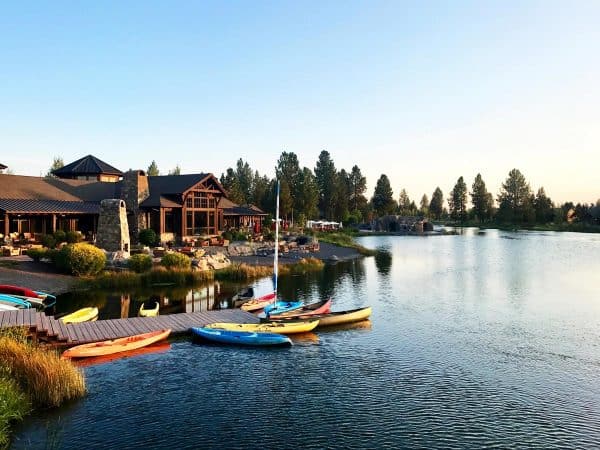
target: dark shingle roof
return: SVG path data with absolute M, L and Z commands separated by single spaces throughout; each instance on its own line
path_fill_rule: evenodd
M 100 209 L 99 204 L 95 203 L 76 201 L 44 200 L 20 199 L 0 199 L 0 211 L 11 213 L 75 213 L 98 214 Z
M 142 202 L 140 206 L 145 207 L 176 207 L 181 206 L 182 199 L 180 195 L 202 181 L 212 176 L 219 189 L 224 193 L 224 190 L 216 178 L 211 174 L 201 173 L 199 174 L 169 175 L 165 176 L 152 176 L 148 177 L 149 193 L 149 197 Z
M 99 159 L 92 155 L 88 155 L 71 163 L 59 169 L 54 170 L 52 173 L 57 176 L 92 175 L 106 174 L 111 175 L 117 175 L 122 176 L 123 174 L 121 171 Z
M 0 174 L 0 198 L 5 199 L 55 200 L 64 201 L 82 201 L 99 202 L 104 199 L 109 198 L 120 198 L 120 183 L 115 183 L 92 181 L 65 179 L 46 178 Z
M 0 164 L 0 170 L 3 170 L 7 168 L 7 166 L 1 163 Z
M 226 198 L 222 198 L 219 204 L 219 208 L 223 209 L 223 216 L 266 216 L 267 214 L 259 208 L 253 205 L 239 205 Z

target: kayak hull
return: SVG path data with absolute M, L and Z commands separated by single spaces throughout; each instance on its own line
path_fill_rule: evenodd
M 273 292 L 258 298 L 250 300 L 241 305 L 241 309 L 248 312 L 260 310 L 273 303 L 276 298 L 276 294 Z
M 97 307 L 87 307 L 76 311 L 59 319 L 65 324 L 72 323 L 77 323 L 96 320 L 99 312 Z
M 266 333 L 292 334 L 309 332 L 318 326 L 318 320 L 307 320 L 305 321 L 268 322 L 266 323 L 252 324 L 230 323 L 214 323 L 206 325 L 206 328 L 214 329 L 218 329 L 230 331 L 240 331 Z
M 207 328 L 196 327 L 191 329 L 192 333 L 196 336 L 209 341 L 224 344 L 250 346 L 287 346 L 292 345 L 291 339 L 281 334 L 273 333 L 262 333 L 243 331 L 235 331 Z
M 67 350 L 62 354 L 62 358 L 71 358 L 94 357 L 108 355 L 128 351 L 139 349 L 163 340 L 167 338 L 172 330 L 165 329 L 117 339 L 87 344 L 78 345 Z

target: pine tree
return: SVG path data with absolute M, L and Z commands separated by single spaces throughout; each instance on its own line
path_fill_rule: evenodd
M 499 207 L 497 215 L 498 220 L 502 222 L 519 224 L 520 223 L 533 223 L 535 219 L 535 211 L 533 207 L 534 196 L 528 183 L 522 173 L 517 169 L 512 169 L 509 173 L 508 177 L 502 185 L 497 199 Z
M 429 214 L 429 200 L 426 194 L 423 194 L 420 204 L 420 211 L 419 211 L 422 216 L 427 217 Z
M 411 201 L 408 195 L 406 190 L 403 188 L 400 193 L 398 204 L 398 211 L 400 215 L 404 216 L 408 216 L 412 215 Z
M 64 162 L 62 158 L 63 157 L 58 156 L 53 158 L 53 161 L 46 175 L 47 178 L 55 178 L 55 176 L 53 173 L 53 171 L 61 168 L 64 167 Z
M 378 180 L 375 187 L 374 194 L 371 201 L 373 208 L 378 215 L 382 216 L 393 213 L 397 206 L 393 197 L 393 193 L 389 179 L 385 174 L 382 174 Z
M 492 194 L 487 191 L 485 183 L 482 178 L 481 174 L 477 174 L 472 186 L 471 199 L 473 207 L 473 211 L 479 222 L 484 222 L 492 218 L 493 200 Z
M 431 200 L 429 207 L 429 212 L 433 218 L 439 220 L 442 216 L 444 211 L 443 204 L 443 194 L 440 188 L 436 187 Z
M 159 170 L 157 165 L 155 161 L 153 160 L 149 166 L 147 170 L 147 175 L 150 176 L 158 176 L 159 174 Z
M 540 187 L 535 198 L 534 203 L 535 214 L 537 223 L 543 223 L 541 224 L 549 223 L 554 221 L 554 205 L 551 199 L 546 196 L 544 188 Z
M 334 215 L 336 196 L 335 198 L 336 190 L 335 188 L 337 171 L 329 153 L 324 149 L 320 154 L 314 171 L 319 189 L 319 207 L 321 215 L 327 219 L 331 220 L 335 219 Z
M 452 219 L 462 222 L 466 219 L 467 212 L 466 208 L 467 196 L 467 187 L 462 176 L 458 180 L 451 192 L 448 200 L 449 210 L 450 215 Z

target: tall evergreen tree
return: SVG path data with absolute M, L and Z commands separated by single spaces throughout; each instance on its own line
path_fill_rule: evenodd
M 334 220 L 335 205 L 336 197 L 336 179 L 337 172 L 333 161 L 329 153 L 324 149 L 320 154 L 314 171 L 319 189 L 319 207 L 321 215 L 327 219 Z
M 270 187 L 270 179 L 266 176 L 260 176 L 259 172 L 255 170 L 252 186 L 253 186 L 252 193 L 251 203 L 257 206 L 266 212 L 271 212 L 273 209 L 273 204 L 268 202 L 270 199 L 269 189 Z
M 433 218 L 439 220 L 442 216 L 444 211 L 443 202 L 443 194 L 440 188 L 436 187 L 431 200 L 429 207 L 429 211 L 432 217 Z
M 154 159 L 148 167 L 147 172 L 148 177 L 149 176 L 158 176 L 160 173 L 157 165 Z
M 400 193 L 398 204 L 398 211 L 400 215 L 404 216 L 408 216 L 412 215 L 412 211 L 411 202 L 406 190 L 403 188 Z
M 372 196 L 371 202 L 375 211 L 380 217 L 388 214 L 392 214 L 396 208 L 396 203 L 393 197 L 393 192 L 388 176 L 382 173 L 376 184 L 373 197 Z
M 349 205 L 348 207 L 350 192 L 350 182 L 349 175 L 343 168 L 336 174 L 334 200 L 335 198 L 334 207 L 334 216 L 337 220 L 346 221 L 349 215 Z
M 58 156 L 53 158 L 53 161 L 46 175 L 47 178 L 55 178 L 55 176 L 52 172 L 63 167 L 64 167 L 64 162 L 62 158 L 63 157 Z
M 241 157 L 236 164 L 235 176 L 237 180 L 237 185 L 239 189 L 241 196 L 241 204 L 250 204 L 252 201 L 252 194 L 254 177 L 251 169 L 248 162 L 244 162 Z
M 509 173 L 508 177 L 502 185 L 497 199 L 499 207 L 497 215 L 498 221 L 509 223 L 532 223 L 535 219 L 535 211 L 533 207 L 533 201 L 534 197 L 528 183 L 522 173 L 517 169 L 512 169 Z
M 301 170 L 299 164 L 298 159 L 296 154 L 292 152 L 287 152 L 283 151 L 278 160 L 275 170 L 277 179 L 282 180 L 286 180 L 290 189 L 290 195 L 292 199 L 292 208 L 297 210 L 301 207 L 298 202 L 298 198 L 301 194 L 299 190 L 299 179 Z
M 535 212 L 536 222 L 542 224 L 549 223 L 554 221 L 554 205 L 551 199 L 546 196 L 544 188 L 540 187 L 537 192 L 534 202 L 534 206 Z
M 222 174 L 220 178 L 220 182 L 227 192 L 227 197 L 232 201 L 236 203 L 241 204 L 245 203 L 245 197 L 240 185 L 239 180 L 236 173 L 233 168 L 228 168 L 225 174 Z
M 363 210 L 367 204 L 367 200 L 364 194 L 366 191 L 366 177 L 363 176 L 358 166 L 354 164 L 349 175 L 349 208 L 353 213 L 356 211 Z
M 171 170 L 169 170 L 168 175 L 181 175 L 181 169 L 179 165 L 177 164 L 175 168 Z
M 452 219 L 462 222 L 466 219 L 467 213 L 466 205 L 467 199 L 467 187 L 462 176 L 460 176 L 451 192 L 448 200 L 449 210 L 450 215 Z
M 420 202 L 420 208 L 419 212 L 422 216 L 427 217 L 429 214 L 429 200 L 426 194 L 423 194 L 422 198 Z
M 472 192 L 470 193 L 473 207 L 473 211 L 479 222 L 484 222 L 491 219 L 493 210 L 493 199 L 492 194 L 488 192 L 485 183 L 482 178 L 481 174 L 477 174 L 472 186 Z
M 299 181 L 299 187 L 298 191 L 300 194 L 298 198 L 298 214 L 303 214 L 305 218 L 310 219 L 318 217 L 318 208 L 319 192 L 316 178 L 310 169 L 306 167 L 304 167 L 300 174 Z

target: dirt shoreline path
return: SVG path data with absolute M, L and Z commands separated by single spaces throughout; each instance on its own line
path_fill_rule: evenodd
M 2 261 L 14 263 L 14 267 L 0 267 L 0 284 L 7 284 L 27 287 L 34 290 L 47 292 L 55 295 L 71 291 L 77 281 L 77 277 L 54 273 L 50 265 L 43 263 L 35 263 L 25 256 L 18 257 L 2 258 Z M 281 254 L 279 260 L 281 264 L 293 264 L 306 257 L 312 257 L 320 259 L 326 262 L 331 261 L 345 261 L 360 258 L 360 253 L 354 249 L 320 242 L 320 251 L 307 254 L 292 252 Z M 234 262 L 243 262 L 250 265 L 260 265 L 271 266 L 273 262 L 273 256 L 254 256 L 233 256 L 229 258 Z

